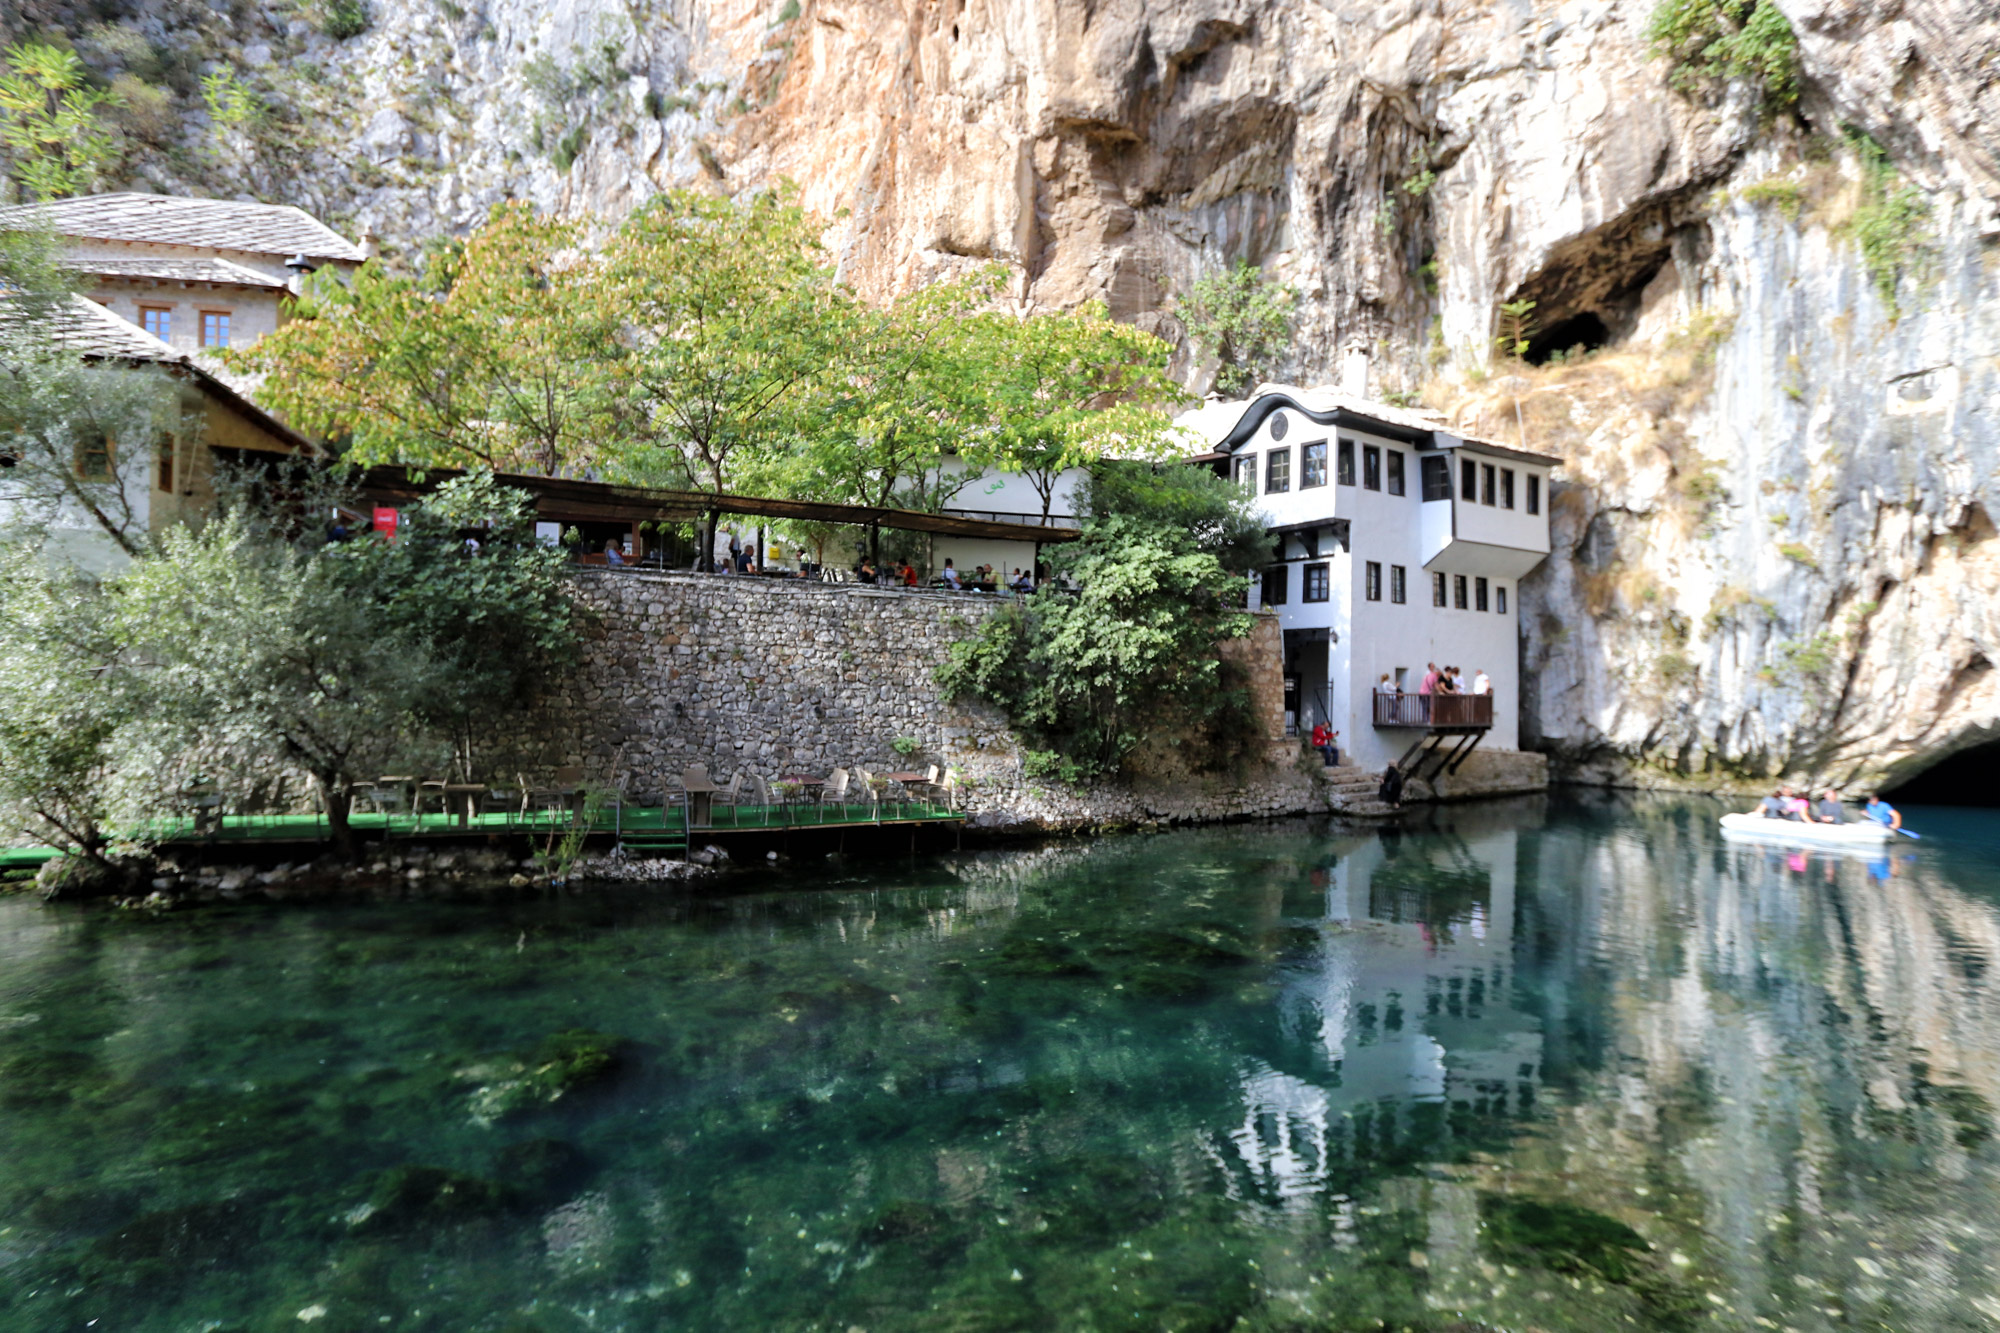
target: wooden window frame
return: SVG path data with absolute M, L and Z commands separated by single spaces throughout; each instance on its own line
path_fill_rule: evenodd
M 172 317 L 175 310 L 171 305 L 141 304 L 139 308 L 141 329 L 164 342 L 170 342 L 172 334 Z M 156 314 L 164 317 L 165 328 L 164 332 L 156 332 L 147 326 L 147 316 Z
M 1322 487 L 1328 483 L 1328 441 L 1322 439 L 1301 444 L 1301 473 L 1299 490 Z
M 198 311 L 199 324 L 199 345 L 203 350 L 226 349 L 233 345 L 231 341 L 231 324 L 233 311 L 225 308 L 203 308 Z M 208 340 L 209 330 L 208 321 L 212 318 L 219 318 L 222 322 L 223 342 L 213 343 Z

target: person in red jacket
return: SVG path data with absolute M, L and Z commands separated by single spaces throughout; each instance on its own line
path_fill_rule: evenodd
M 1332 732 L 1326 721 L 1322 720 L 1313 727 L 1310 738 L 1311 745 L 1320 752 L 1325 763 L 1330 767 L 1335 762 L 1332 753 Z

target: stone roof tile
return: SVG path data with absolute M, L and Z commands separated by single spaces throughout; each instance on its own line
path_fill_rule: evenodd
M 31 226 L 44 219 L 59 233 L 72 238 L 153 243 L 288 256 L 301 252 L 312 258 L 363 262 L 364 251 L 300 209 L 291 206 L 135 193 L 114 193 L 0 208 L 0 229 Z
M 227 260 L 212 258 L 151 257 L 130 259 L 73 258 L 62 261 L 64 265 L 78 272 L 102 277 L 152 279 L 167 281 L 200 282 L 283 290 L 288 286 L 284 281 Z

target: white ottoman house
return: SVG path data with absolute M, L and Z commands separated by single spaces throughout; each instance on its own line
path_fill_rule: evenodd
M 1432 417 L 1326 390 L 1265 384 L 1249 400 L 1210 403 L 1178 420 L 1209 447 L 1194 460 L 1235 479 L 1256 495 L 1273 540 L 1273 558 L 1250 597 L 1277 612 L 1283 628 L 1288 722 L 1303 732 L 1324 718 L 1341 733 L 1342 756 L 1373 770 L 1395 761 L 1427 763 L 1426 773 L 1454 764 L 1476 746 L 1518 749 L 1519 687 L 1518 582 L 1549 554 L 1549 477 L 1559 458 L 1456 435 Z M 1493 683 L 1491 697 L 1423 698 L 1418 694 L 1429 664 L 1460 667 L 1467 691 L 1483 670 Z

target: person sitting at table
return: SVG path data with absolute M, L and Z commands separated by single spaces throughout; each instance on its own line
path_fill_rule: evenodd
M 947 558 L 940 576 L 943 581 L 952 589 L 957 591 L 961 586 L 961 576 L 955 568 L 953 558 Z
M 607 540 L 604 546 L 605 563 L 610 567 L 620 567 L 626 563 L 618 543 L 614 540 Z
M 1011 588 L 1018 593 L 1025 594 L 1033 591 L 1033 580 L 1023 569 L 1017 568 L 1013 573 Z
M 899 581 L 903 586 L 912 588 L 918 586 L 919 581 L 917 571 L 911 563 L 905 560 L 901 564 L 899 570 Z

